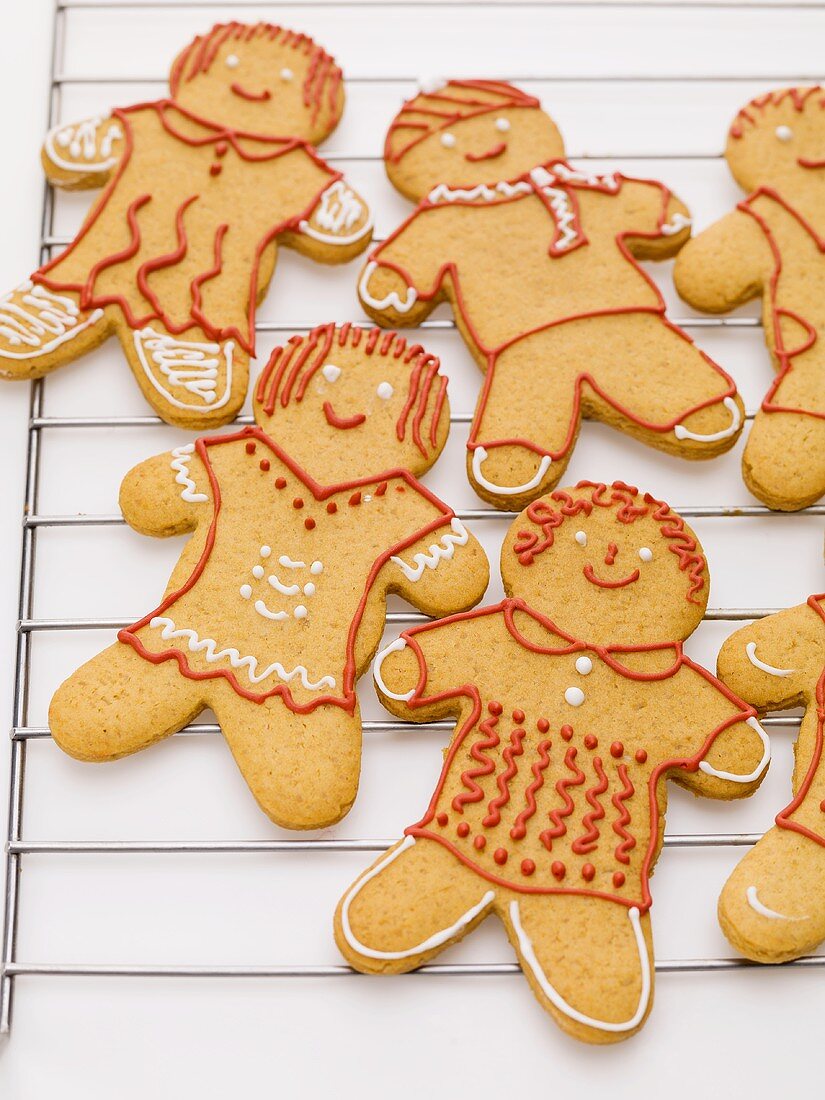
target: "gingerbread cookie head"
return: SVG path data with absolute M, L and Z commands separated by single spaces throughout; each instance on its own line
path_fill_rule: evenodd
M 208 34 L 196 37 L 175 59 L 170 76 L 171 95 L 176 104 L 199 118 L 241 132 L 269 137 L 291 137 L 317 144 L 326 138 L 339 122 L 344 104 L 341 71 L 332 58 L 309 37 L 269 23 L 246 24 L 235 22 L 215 25 Z
M 538 165 L 564 156 L 563 140 L 552 119 L 542 111 L 538 100 L 503 82 L 466 80 L 443 82 L 427 86 L 404 105 L 390 126 L 385 143 L 385 164 L 389 179 L 402 194 L 414 201 L 420 201 L 438 184 L 466 187 L 517 179 Z
M 744 190 L 751 192 L 761 187 L 773 187 L 781 192 L 796 189 L 814 182 L 811 177 L 825 168 L 825 90 L 817 85 L 803 88 L 781 89 L 754 99 L 739 112 L 730 128 L 725 155 L 732 173 Z
M 581 481 L 575 488 L 558 490 L 530 504 L 513 523 L 502 546 L 501 569 L 506 593 L 521 598 L 568 634 L 592 644 L 635 647 L 682 642 L 700 623 L 708 601 L 708 578 L 705 558 L 696 536 L 667 504 L 620 482 L 608 485 Z
M 317 479 L 326 484 L 355 479 L 371 472 L 403 468 L 418 476 L 430 468 L 441 453 L 449 432 L 447 378 L 440 373 L 440 360 L 397 334 L 379 329 L 366 330 L 347 324 L 337 327 L 330 322 L 303 336 L 293 336 L 286 345 L 275 349 L 261 375 L 255 392 L 254 411 L 256 422 Z

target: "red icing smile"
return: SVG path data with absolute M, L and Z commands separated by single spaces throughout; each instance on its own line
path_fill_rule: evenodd
M 816 160 L 805 158 L 798 158 L 797 162 L 800 167 L 814 169 L 825 167 L 825 159 Z
M 478 162 L 499 157 L 506 149 L 506 142 L 501 142 L 485 153 L 477 154 L 471 152 L 465 153 L 465 159 L 471 162 Z
M 616 581 L 612 581 L 604 580 L 596 576 L 591 565 L 587 564 L 583 568 L 584 575 L 588 581 L 600 587 L 608 589 L 618 589 L 634 583 L 639 579 L 640 573 L 638 568 L 624 578 Z
M 326 401 L 323 406 L 324 413 L 327 421 L 330 426 L 340 429 L 347 429 L 354 428 L 365 422 L 366 418 L 365 414 L 356 414 L 350 418 L 339 417 L 334 411 L 330 402 Z
M 268 101 L 271 97 L 271 92 L 267 89 L 259 93 L 251 92 L 246 90 L 239 83 L 232 83 L 230 89 L 234 94 L 246 100 L 258 102 Z

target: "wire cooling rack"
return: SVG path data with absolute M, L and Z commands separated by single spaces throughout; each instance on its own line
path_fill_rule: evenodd
M 23 862 L 43 855 L 118 854 L 260 853 L 381 852 L 393 841 L 389 838 L 364 837 L 307 839 L 296 835 L 282 839 L 190 841 L 90 840 L 28 840 L 22 831 L 27 787 L 27 747 L 30 742 L 51 737 L 48 727 L 30 722 L 30 698 L 33 682 L 32 642 L 37 633 L 117 629 L 138 618 L 145 608 L 133 607 L 130 617 L 43 617 L 35 614 L 36 554 L 39 533 L 45 529 L 92 527 L 102 539 L 124 520 L 118 514 L 45 514 L 40 511 L 42 451 L 44 439 L 57 429 L 83 433 L 161 426 L 154 416 L 45 415 L 47 381 L 32 383 L 28 438 L 12 724 L 5 908 L 0 989 L 0 1036 L 10 1031 L 14 987 L 18 979 L 32 976 L 207 977 L 345 977 L 354 973 L 345 965 L 175 965 L 40 962 L 19 956 L 17 944 Z M 182 0 L 148 0 L 144 3 L 64 1 L 56 4 L 49 98 L 49 126 L 60 120 L 64 89 L 86 85 L 159 85 L 161 72 L 121 74 L 65 70 L 66 52 L 74 32 L 71 14 L 147 8 L 156 22 L 191 10 L 192 34 L 219 17 L 243 18 L 238 9 L 207 0 L 191 5 Z M 737 84 L 745 99 L 752 86 L 817 80 L 817 73 L 717 73 L 641 76 L 620 69 L 596 74 L 496 73 L 524 84 L 630 83 Z M 673 505 L 686 518 L 716 520 L 728 525 L 745 519 L 768 519 L 776 525 L 800 522 L 799 518 L 772 513 L 760 505 L 678 504 Z M 760 832 L 699 832 L 666 835 L 666 848 L 746 847 L 758 841 Z M 762 327 L 758 316 L 716 317 L 672 317 L 689 331 L 743 333 Z M 743 960 L 721 957 L 657 959 L 658 972 L 723 971 L 751 965 Z M 426 965 L 417 974 L 446 976 L 512 974 L 519 970 L 514 963 L 476 963 Z M 41 261 L 72 238 L 55 227 L 56 196 L 46 187 L 40 241 Z M 513 514 L 480 507 L 457 508 L 461 518 L 502 534 Z M 298 24 L 302 14 L 318 8 L 377 9 L 375 1 L 306 0 L 289 8 L 289 19 Z M 718 607 L 707 610 L 706 620 L 732 622 L 760 618 L 776 609 L 767 607 Z M 710 160 L 708 153 L 624 151 L 621 160 Z M 329 317 L 319 315 L 309 320 L 259 322 L 258 332 L 278 334 L 306 330 Z M 411 85 L 414 75 L 364 73 L 348 79 L 348 84 Z M 703 0 L 691 6 L 709 10 L 786 8 L 785 4 L 757 3 L 743 5 Z M 288 21 L 280 5 L 244 4 L 254 18 Z M 364 722 L 365 734 L 397 733 L 405 724 L 387 719 Z M 349 150 L 326 155 L 330 161 L 377 162 L 378 154 Z M 422 620 L 424 615 L 392 610 L 386 620 L 393 628 Z M 217 725 L 201 722 L 190 725 L 177 736 L 209 736 L 219 733 Z M 503 8 L 501 0 L 458 0 L 452 8 Z M 439 318 L 420 326 L 433 333 L 453 333 L 453 321 Z M 799 727 L 799 716 L 767 716 L 767 727 Z M 825 966 L 825 956 L 813 956 L 788 964 L 797 968 Z M 572 5 L 516 0 L 519 8 L 568 8 Z M 808 524 L 825 515 L 825 505 L 817 505 L 800 514 Z M 609 0 L 585 0 L 577 6 L 607 9 L 614 7 Z M 444 734 L 453 724 L 438 721 L 418 728 Z M 451 416 L 453 424 L 468 424 L 472 413 L 460 410 Z M 687 5 L 660 1 L 655 8 L 684 10 Z M 608 158 L 573 152 L 575 160 L 604 160 Z M 392 0 L 392 8 L 411 8 L 413 0 Z M 800 11 L 820 9 L 820 4 L 794 4 Z M 239 423 L 251 423 L 251 416 L 240 416 Z

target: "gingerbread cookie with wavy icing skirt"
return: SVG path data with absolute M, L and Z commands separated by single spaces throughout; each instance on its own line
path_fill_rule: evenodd
M 723 645 L 718 658 L 718 673 L 725 683 L 762 712 L 802 706 L 805 710 L 795 750 L 791 802 L 777 815 L 774 825 L 736 867 L 724 887 L 719 902 L 719 920 L 727 938 L 742 953 L 758 962 L 777 963 L 811 953 L 825 938 L 825 765 L 822 746 L 825 727 L 825 593 L 811 596 L 805 604 L 774 614 L 735 632 Z
M 817 86 L 774 91 L 752 101 L 738 114 L 729 131 L 725 155 L 734 178 L 748 194 L 736 209 L 701 233 L 679 254 L 674 273 L 677 291 L 692 306 L 712 313 L 725 312 L 761 295 L 764 335 L 777 373 L 752 426 L 741 462 L 747 488 L 773 509 L 795 510 L 809 505 L 825 494 L 825 349 L 825 207 L 821 198 L 825 171 L 825 90 Z
M 351 887 L 338 907 L 335 937 L 345 957 L 360 971 L 394 973 L 420 966 L 494 912 L 503 922 L 534 995 L 565 1031 L 588 1042 L 605 1043 L 627 1038 L 642 1025 L 652 1006 L 653 986 L 650 876 L 662 845 L 668 777 L 698 795 L 726 799 L 750 795 L 761 781 L 770 753 L 754 710 L 684 654 L 683 643 L 700 622 L 708 600 L 707 564 L 694 533 L 667 505 L 629 486 L 583 483 L 533 502 L 512 524 L 501 551 L 505 601 L 406 631 L 375 659 L 375 678 L 381 700 L 392 713 L 419 722 L 454 716 L 458 722 L 434 794 L 423 817 Z
M 124 108 L 72 125 L 61 124 L 47 136 L 41 157 L 48 180 L 68 189 L 105 187 L 70 246 L 0 301 L 0 378 L 38 378 L 117 335 L 144 396 L 164 420 L 188 428 L 205 428 L 230 422 L 246 398 L 250 357 L 255 355 L 255 313 L 273 274 L 278 246 L 288 246 L 323 264 L 348 261 L 367 246 L 371 236 L 370 210 L 343 178 L 320 158 L 310 143 L 322 142 L 338 124 L 344 105 L 341 71 L 330 56 L 308 37 L 267 23 L 232 23 L 217 26 L 188 45 L 172 63 L 169 97 Z
M 661 183 L 613 174 L 599 175 L 576 169 L 565 160 L 562 137 L 537 100 L 508 84 L 486 81 L 449 81 L 406 102 L 389 129 L 385 146 L 386 171 L 395 188 L 418 204 L 411 216 L 372 253 L 360 278 L 359 293 L 364 309 L 381 325 L 418 325 L 442 300 L 451 303 L 459 329 L 485 376 L 469 437 L 467 463 L 469 479 L 480 496 L 501 508 L 521 507 L 559 482 L 570 458 L 583 417 L 600 419 L 658 449 L 687 458 L 709 458 L 730 449 L 741 429 L 744 409 L 731 379 L 666 318 L 663 298 L 636 261 L 671 258 L 689 237 L 688 209 Z
M 138 532 L 161 537 L 191 532 L 159 606 L 119 634 L 116 642 L 73 674 L 56 692 L 49 711 L 52 733 L 59 746 L 80 760 L 107 761 L 135 752 L 183 727 L 208 706 L 213 710 L 240 769 L 263 810 L 277 823 L 295 829 L 331 825 L 348 811 L 356 794 L 360 763 L 361 725 L 354 685 L 380 643 L 387 593 L 397 593 L 430 616 L 468 609 L 480 599 L 488 582 L 488 561 L 479 544 L 450 509 L 416 480 L 438 457 L 449 431 L 449 408 L 438 359 L 392 333 L 326 325 L 275 350 L 256 388 L 254 409 L 257 426 L 202 439 L 141 463 L 125 477 L 119 498 L 126 521 Z

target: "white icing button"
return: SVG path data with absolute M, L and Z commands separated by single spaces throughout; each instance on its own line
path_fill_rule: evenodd
M 367 503 L 371 502 L 373 498 L 371 494 L 365 494 L 362 499 L 366 503 Z
M 316 587 L 314 583 L 309 582 L 303 586 L 303 591 L 306 596 L 310 597 L 314 595 L 316 591 Z
M 781 125 L 776 128 L 775 133 L 777 139 L 783 142 L 787 142 L 791 140 L 793 136 L 793 131 L 788 125 Z
M 253 576 L 257 579 L 261 579 L 264 574 L 264 570 L 262 566 L 256 564 L 252 570 Z
M 252 590 L 250 584 L 245 584 L 241 586 L 239 591 L 242 598 L 246 599 L 250 599 L 252 594 Z
M 593 669 L 592 660 L 588 657 L 583 655 L 578 658 L 575 663 L 576 671 L 582 675 L 588 675 Z
M 323 367 L 321 372 L 326 380 L 331 383 L 335 382 L 340 376 L 342 369 L 335 365 L 330 363 Z
M 383 381 L 378 386 L 376 392 L 378 397 L 388 401 L 393 395 L 394 391 L 392 386 L 388 381 Z
M 271 548 L 267 545 L 263 545 L 260 550 L 260 555 L 264 558 L 268 558 L 271 554 Z
M 226 66 L 230 68 L 236 68 L 239 64 L 239 59 L 235 54 L 231 54 L 226 57 L 225 62 Z
M 319 574 L 323 572 L 323 562 L 316 560 L 311 564 L 310 568 L 310 572 L 315 575 Z
M 443 146 L 447 148 L 453 148 L 456 143 L 456 139 L 454 135 L 448 132 L 442 134 L 440 139 Z
M 496 129 L 501 132 L 506 132 L 510 130 L 510 122 L 505 118 L 498 118 L 495 123 Z
M 288 68 L 283 68 L 280 73 L 281 80 L 286 81 L 291 81 L 294 75 L 292 70 Z
M 568 704 L 575 707 L 579 706 L 584 702 L 585 698 L 584 692 L 579 687 L 571 687 L 565 690 L 565 699 Z
M 581 546 L 587 546 L 587 534 L 583 531 L 578 531 L 575 535 L 575 541 Z
M 643 547 L 638 550 L 639 557 L 642 561 L 647 562 L 651 561 L 653 557 L 653 553 L 648 547 Z
M 303 605 L 298 605 L 293 612 L 295 619 L 302 619 L 306 617 L 308 613 L 307 608 Z

